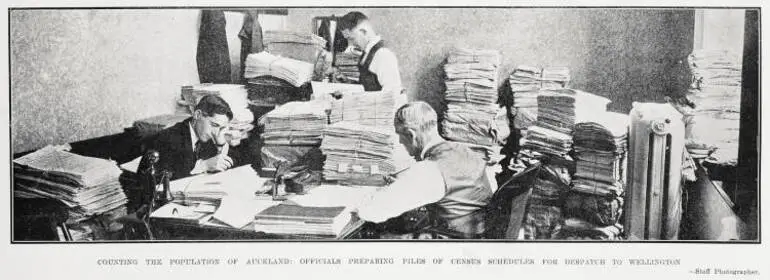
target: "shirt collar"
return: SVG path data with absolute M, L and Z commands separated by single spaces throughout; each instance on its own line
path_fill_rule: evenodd
M 193 127 L 193 123 L 192 121 L 188 123 L 188 125 L 190 132 L 191 138 L 191 142 L 193 150 L 195 150 L 195 147 L 199 139 Z
M 421 152 L 420 157 L 420 159 L 424 159 L 427 152 L 432 148 L 440 144 L 445 140 L 441 139 L 437 139 L 435 140 L 430 142 L 426 145 L 424 147 Z
M 369 54 L 371 50 L 374 46 L 375 45 L 381 41 L 381 36 L 378 35 L 372 38 L 372 39 L 367 45 L 364 50 L 366 56 L 369 56 Z

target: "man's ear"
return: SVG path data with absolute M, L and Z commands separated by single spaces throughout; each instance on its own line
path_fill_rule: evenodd
M 200 110 L 195 110 L 193 113 L 193 118 L 197 120 L 201 119 L 203 115 L 202 116 L 202 111 Z
M 410 139 L 414 140 L 416 139 L 418 134 L 417 135 L 417 130 L 413 128 L 409 127 L 410 128 L 406 128 L 405 131 Z

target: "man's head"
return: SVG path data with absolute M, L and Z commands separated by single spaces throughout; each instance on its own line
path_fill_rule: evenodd
M 404 145 L 410 156 L 418 158 L 427 144 L 433 140 L 440 138 L 437 127 L 437 115 L 430 105 L 421 101 L 407 103 L 398 109 L 395 115 L 394 122 L 395 129 L 399 137 L 399 142 Z
M 227 128 L 230 121 L 233 117 L 231 109 L 224 99 L 219 96 L 214 94 L 210 94 L 201 98 L 195 108 L 193 115 L 193 128 L 199 140 L 204 142 L 214 141 L 217 145 L 225 144 L 223 131 Z
M 369 21 L 366 15 L 360 12 L 354 11 L 343 16 L 340 20 L 338 26 L 344 36 L 348 41 L 359 49 L 364 50 L 369 42 L 376 36 L 376 34 Z

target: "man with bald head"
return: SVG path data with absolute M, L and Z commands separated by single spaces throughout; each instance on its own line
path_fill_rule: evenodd
M 359 80 L 366 91 L 386 91 L 394 93 L 397 97 L 401 94 L 402 88 L 398 64 L 395 54 L 391 50 L 386 47 L 384 42 L 381 37 L 377 34 L 367 16 L 360 12 L 355 11 L 347 14 L 340 19 L 339 23 L 339 27 L 344 37 L 354 46 L 363 52 L 358 65 L 360 76 Z
M 491 199 L 492 191 L 487 175 L 485 162 L 465 145 L 444 140 L 438 133 L 436 112 L 427 103 L 419 101 L 408 103 L 398 109 L 394 121 L 395 129 L 399 137 L 399 141 L 418 162 L 408 169 L 398 174 L 393 183 L 375 193 L 371 200 L 359 208 L 357 212 L 359 217 L 370 222 L 380 223 L 416 208 L 427 205 L 433 216 L 446 230 L 468 238 L 478 238 L 484 233 L 484 209 Z

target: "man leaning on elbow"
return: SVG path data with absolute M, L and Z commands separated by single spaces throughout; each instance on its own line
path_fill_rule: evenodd
M 484 232 L 485 208 L 492 196 L 492 192 L 485 168 L 485 162 L 464 145 L 444 140 L 438 133 L 436 112 L 425 102 L 409 102 L 397 110 L 395 117 L 394 124 L 400 143 L 404 145 L 409 154 L 418 161 L 413 166 L 397 175 L 393 183 L 375 193 L 370 200 L 357 210 L 357 214 L 361 219 L 376 223 L 380 223 L 416 208 L 426 206 L 440 225 L 444 225 L 446 231 L 468 238 L 479 238 Z
M 172 179 L 177 179 L 204 172 L 214 172 L 223 171 L 235 165 L 232 158 L 228 154 L 228 150 L 224 133 L 233 117 L 233 113 L 226 101 L 219 96 L 213 94 L 202 97 L 196 105 L 193 116 L 160 132 L 153 143 L 152 148 L 158 151 L 160 156 L 159 164 L 161 168 L 172 172 Z

